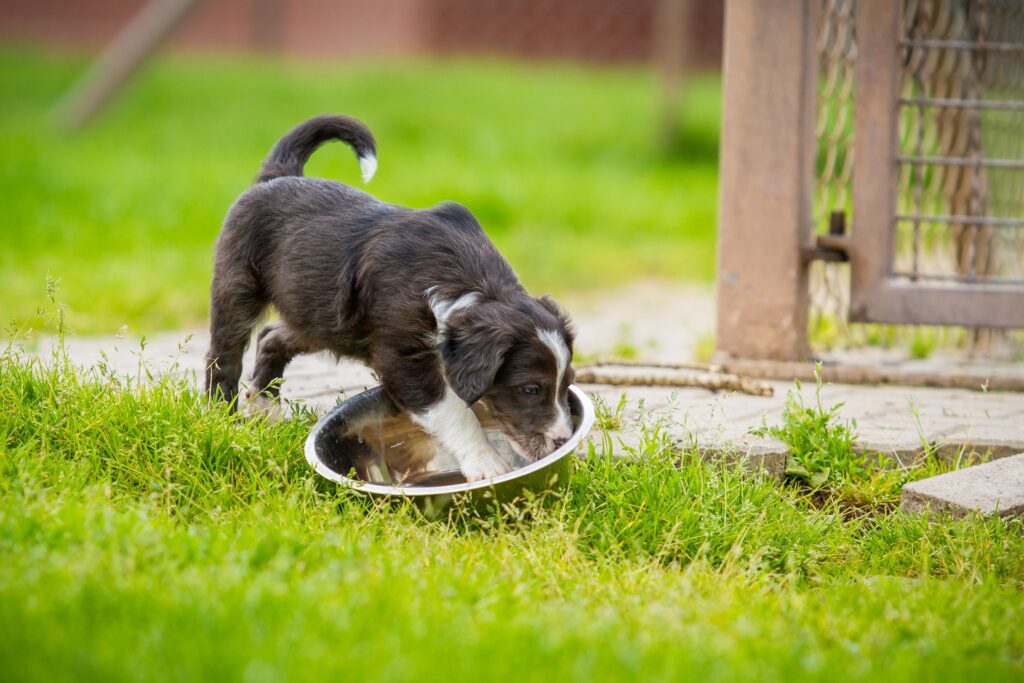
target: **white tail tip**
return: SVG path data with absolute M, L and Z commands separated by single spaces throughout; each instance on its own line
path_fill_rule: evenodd
M 377 160 L 375 156 L 366 156 L 364 157 L 359 157 L 359 164 L 363 182 L 368 183 L 374 175 L 377 169 Z

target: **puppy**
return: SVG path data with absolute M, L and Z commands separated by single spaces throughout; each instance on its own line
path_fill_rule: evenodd
M 270 151 L 253 186 L 232 204 L 217 241 L 211 297 L 211 346 L 207 355 L 207 393 L 233 403 L 237 397 L 243 354 L 255 324 L 270 304 L 278 311 L 281 320 L 259 332 L 253 385 L 274 399 L 286 364 L 297 354 L 323 351 L 364 361 L 377 373 L 387 394 L 456 461 L 468 480 L 492 478 L 510 470 L 509 464 L 493 449 L 471 407 L 477 402 L 501 428 L 515 453 L 532 462 L 564 443 L 572 431 L 567 389 L 573 380 L 572 357 L 573 333 L 566 315 L 551 299 L 530 297 L 470 212 L 454 202 L 422 211 L 386 204 L 363 192 L 337 182 L 303 177 L 304 163 L 321 144 L 337 139 L 353 147 L 366 182 L 377 168 L 375 139 L 364 125 L 349 117 L 324 115 L 308 120 L 285 135 Z

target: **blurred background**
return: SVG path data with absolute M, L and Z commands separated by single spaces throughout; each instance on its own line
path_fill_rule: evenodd
M 488 55 L 531 60 L 567 60 L 595 64 L 645 64 L 653 59 L 660 21 L 679 19 L 691 64 L 717 68 L 721 57 L 723 0 L 695 2 L 664 0 L 353 0 L 204 0 L 195 3 L 190 15 L 179 24 L 169 42 L 172 48 L 224 53 L 269 53 L 298 58 L 336 60 L 357 57 L 415 57 Z M 3 29 L 5 38 L 32 41 L 56 47 L 103 48 L 143 7 L 147 0 L 40 0 L 9 0 L 4 3 Z M 682 5 L 685 16 L 671 17 Z
M 50 283 L 56 282 L 72 328 L 83 335 L 204 327 L 213 242 L 229 204 L 248 186 L 263 156 L 286 129 L 322 111 L 351 114 L 368 124 L 378 139 L 380 168 L 368 190 L 385 201 L 419 207 L 454 199 L 470 207 L 531 290 L 568 297 L 636 282 L 678 282 L 710 287 L 714 273 L 723 0 L 655 0 L 163 0 L 166 35 L 162 41 L 144 0 L 6 0 L 0 6 L 0 198 L 4 216 L 0 252 L 0 322 L 31 323 Z M 89 66 L 113 45 L 145 57 L 136 73 L 125 67 L 121 81 L 94 114 L 81 110 L 81 79 L 96 81 Z M 349 149 L 331 145 L 315 154 L 306 173 L 358 185 L 358 167 Z M 153 44 L 152 55 L 139 46 L 140 35 Z M 137 22 L 149 12 L 149 36 Z

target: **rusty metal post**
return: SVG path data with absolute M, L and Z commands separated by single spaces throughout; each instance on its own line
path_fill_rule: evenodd
M 898 144 L 898 108 L 901 74 L 899 55 L 899 26 L 900 4 L 891 0 L 862 0 L 858 8 L 857 25 L 858 56 L 856 66 L 857 91 L 855 101 L 854 169 L 852 188 L 854 223 L 850 245 L 851 275 L 850 320 L 859 322 L 881 318 L 876 311 L 871 310 L 871 303 L 887 297 L 882 291 L 891 272 L 894 246 L 893 227 L 897 210 L 898 170 L 896 160 Z
M 735 357 L 800 361 L 807 357 L 808 269 L 801 252 L 810 243 L 815 150 L 814 123 L 817 66 L 816 33 L 820 0 L 728 0 L 726 7 L 719 213 L 717 351 Z

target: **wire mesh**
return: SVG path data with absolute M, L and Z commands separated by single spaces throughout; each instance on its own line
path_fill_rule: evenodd
M 813 224 L 817 232 L 827 232 L 835 214 L 841 214 L 848 225 L 851 218 L 851 188 L 853 168 L 853 123 L 855 86 L 854 71 L 857 51 L 855 25 L 857 0 L 822 0 L 817 41 L 819 76 L 815 131 L 817 141 L 816 176 L 813 204 Z M 812 264 L 810 277 L 811 319 L 815 328 L 837 324 L 843 337 L 849 333 L 845 320 L 849 302 L 848 267 L 844 264 L 816 262 Z
M 818 41 L 819 63 L 819 88 L 816 124 L 816 137 L 818 141 L 817 178 L 815 212 L 815 224 L 823 227 L 828 225 L 833 211 L 849 211 L 853 161 L 853 123 L 854 67 L 856 60 L 856 45 L 854 24 L 856 0 L 823 0 L 824 7 Z
M 954 285 L 1024 283 L 1024 0 L 904 0 L 900 45 L 903 64 L 903 82 L 900 104 L 900 146 L 896 156 L 900 171 L 893 275 L 909 280 Z
M 910 281 L 964 287 L 978 284 L 1024 286 L 1024 0 L 902 0 L 900 55 L 903 64 L 899 113 L 897 215 L 893 217 L 893 276 Z M 821 0 L 818 47 L 819 63 L 816 133 L 818 144 L 813 220 L 817 232 L 825 232 L 837 211 L 856 229 L 850 201 L 853 157 L 857 0 Z M 841 341 L 851 338 L 846 319 L 849 297 L 848 265 L 816 262 L 811 272 L 811 311 L 813 324 L 836 323 Z

